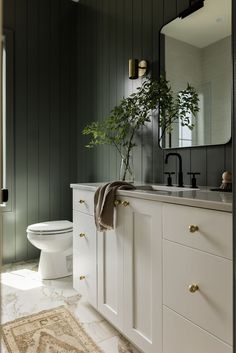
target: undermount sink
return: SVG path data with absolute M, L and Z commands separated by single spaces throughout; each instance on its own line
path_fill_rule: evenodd
M 151 185 L 151 186 L 153 190 L 162 191 L 170 191 L 174 192 L 181 191 L 191 191 L 195 189 L 188 187 L 169 186 L 161 185 Z
M 195 189 L 188 187 L 183 187 L 173 186 L 157 185 L 153 184 L 155 185 L 150 185 L 138 186 L 137 189 L 145 190 L 160 191 L 173 192 L 190 191 L 197 190 L 199 189 Z

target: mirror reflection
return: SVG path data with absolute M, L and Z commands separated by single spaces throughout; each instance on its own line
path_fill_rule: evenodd
M 191 117 L 194 127 L 191 131 L 187 126 L 182 126 L 180 121 L 173 122 L 172 131 L 165 134 L 161 142 L 161 148 L 173 148 L 197 146 L 224 144 L 230 140 L 231 134 L 231 98 L 232 76 L 231 49 L 231 0 L 205 0 L 204 7 L 183 19 L 178 18 L 164 26 L 161 31 L 160 41 L 161 45 L 160 53 L 161 73 L 169 82 L 173 92 L 177 95 L 179 91 L 185 89 L 188 83 L 195 88 L 198 94 L 199 102 L 199 111 L 196 118 Z

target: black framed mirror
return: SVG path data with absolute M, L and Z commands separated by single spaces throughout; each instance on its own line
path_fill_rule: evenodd
M 188 116 L 194 126 L 192 130 L 185 126 L 182 126 L 180 119 L 175 121 L 172 125 L 172 131 L 164 134 L 160 144 L 163 149 L 226 144 L 231 138 L 232 83 L 232 79 L 231 16 L 232 12 L 231 5 L 231 0 L 205 0 L 203 7 L 183 18 L 179 17 L 162 27 L 160 34 L 160 73 L 168 80 L 174 95 L 177 96 L 178 92 L 186 88 L 188 83 L 195 88 L 199 99 L 199 111 L 196 116 Z

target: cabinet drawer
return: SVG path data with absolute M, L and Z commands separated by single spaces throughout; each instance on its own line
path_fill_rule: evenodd
M 86 236 L 85 237 L 92 233 L 96 231 L 94 217 L 88 214 L 85 214 L 81 212 L 74 210 L 73 211 L 73 229 L 74 239 L 77 238 L 75 239 L 79 238 L 79 236 L 84 234 Z M 76 235 L 77 237 L 74 236 Z
M 79 189 L 73 189 L 73 209 L 85 213 L 92 215 L 94 214 L 94 192 L 81 190 Z
M 76 227 L 74 224 L 73 235 L 73 285 L 76 290 L 81 294 L 95 307 L 97 307 L 97 235 L 94 222 L 93 220 L 93 216 L 88 215 L 78 211 L 74 211 L 74 221 L 76 218 Z
M 232 214 L 225 212 L 216 211 L 170 204 L 163 204 L 163 234 L 164 238 L 182 244 L 217 255 L 232 259 Z M 189 227 L 190 225 L 194 225 L 198 227 L 198 230 L 194 232 L 190 232 Z
M 184 318 L 173 311 L 169 309 L 164 306 L 163 311 L 163 353 L 228 353 L 232 353 L 232 347 L 213 336 L 192 323 Z
M 233 310 L 232 303 L 232 261 L 193 249 L 165 240 L 163 246 L 163 301 L 165 305 L 177 312 L 230 345 L 232 344 L 232 314 Z M 192 293 L 189 290 L 189 285 L 196 284 L 200 287 L 196 292 Z

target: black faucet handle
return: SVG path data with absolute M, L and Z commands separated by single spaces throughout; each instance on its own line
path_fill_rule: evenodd
M 175 174 L 175 172 L 166 172 L 163 174 L 168 175 L 167 182 L 167 186 L 173 186 L 172 181 L 172 177 L 170 176 Z
M 192 184 L 192 186 L 190 187 L 194 188 L 198 188 L 196 181 L 196 175 L 200 175 L 202 173 L 196 172 L 189 172 L 186 174 L 191 175 L 192 175 L 192 180 L 191 178 Z

